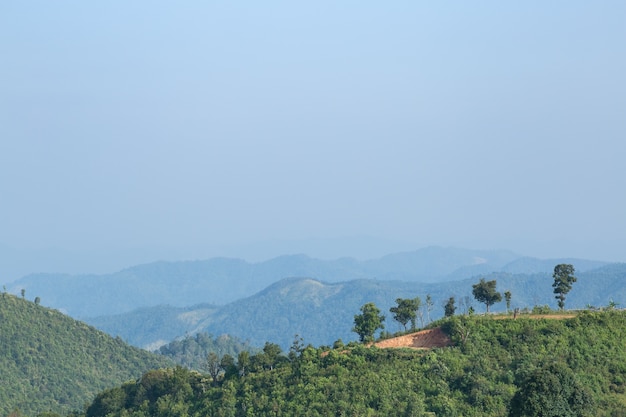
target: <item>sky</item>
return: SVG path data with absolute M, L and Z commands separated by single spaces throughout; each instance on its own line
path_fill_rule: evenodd
M 12 267 L 0 273 L 16 274 L 35 269 L 98 272 L 156 259 L 197 259 L 223 255 L 256 258 L 306 250 L 312 256 L 366 256 L 433 245 L 488 249 L 509 249 L 524 255 L 626 261 L 626 2 L 620 1 L 429 2 L 319 1 L 312 2 L 136 1 L 131 2 L 27 1 L 0 2 L 0 252 Z

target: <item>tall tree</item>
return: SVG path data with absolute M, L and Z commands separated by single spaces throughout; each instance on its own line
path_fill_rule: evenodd
M 574 275 L 575 270 L 572 264 L 559 264 L 555 266 L 553 276 L 554 281 L 552 285 L 554 289 L 555 298 L 558 300 L 558 305 L 561 310 L 563 310 L 565 305 L 565 297 L 571 289 L 573 284 L 578 280 Z
M 370 302 L 363 305 L 360 309 L 361 313 L 354 316 L 354 328 L 351 330 L 358 334 L 361 342 L 370 342 L 374 340 L 374 333 L 379 329 L 384 329 L 384 323 L 385 316 L 380 314 L 380 310 L 374 303 Z
M 398 321 L 403 326 L 405 331 L 407 330 L 407 323 L 411 321 L 412 329 L 415 329 L 416 325 L 417 313 L 421 305 L 421 301 L 419 297 L 411 299 L 407 299 L 397 298 L 396 301 L 397 306 L 390 308 L 390 312 L 394 314 L 393 315 L 394 320 Z
M 289 360 L 293 362 L 294 361 L 301 355 L 305 348 L 304 343 L 304 339 L 297 334 L 295 336 L 294 334 L 294 339 L 292 344 L 289 350 L 288 356 Z
M 279 345 L 274 343 L 266 342 L 263 348 L 263 353 L 256 356 L 261 356 L 263 366 L 270 370 L 274 369 L 274 368 L 279 361 L 282 353 L 282 349 Z
M 427 294 L 426 299 L 426 303 L 427 319 L 429 324 L 431 320 L 430 317 L 430 313 L 434 305 L 434 303 L 430 294 Z
M 478 284 L 474 284 L 472 292 L 474 297 L 477 301 L 485 304 L 487 314 L 489 311 L 489 307 L 494 304 L 502 300 L 502 295 L 496 291 L 496 280 L 486 281 L 483 277 Z
M 453 296 L 449 298 L 447 302 L 444 306 L 444 316 L 446 317 L 450 317 L 454 315 L 456 310 L 455 302 L 455 298 Z
M 506 306 L 507 312 L 508 314 L 510 307 L 511 303 L 512 293 L 508 290 L 504 292 L 504 297 L 506 302 Z
M 472 299 L 473 298 L 468 295 L 459 298 L 459 307 L 462 307 L 463 311 L 462 310 L 463 314 L 467 314 L 469 309 L 472 305 Z
M 208 372 L 211 377 L 213 384 L 217 384 L 219 374 L 222 370 L 221 362 L 220 358 L 218 354 L 214 352 L 210 352 L 207 356 L 206 361 L 204 365 L 205 370 Z
M 232 356 L 228 354 L 224 354 L 220 361 L 220 366 L 224 373 L 224 379 L 227 379 L 237 375 L 238 373 L 238 369 L 235 360 Z
M 250 365 L 250 355 L 248 351 L 242 351 L 238 354 L 237 363 L 238 372 L 240 376 L 244 376 L 247 374 L 249 365 Z

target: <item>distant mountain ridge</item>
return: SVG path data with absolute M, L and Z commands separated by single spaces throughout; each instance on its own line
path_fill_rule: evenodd
M 289 277 L 308 277 L 327 282 L 340 282 L 360 279 L 397 280 L 412 282 L 440 282 L 463 279 L 492 272 L 517 272 L 521 268 L 527 268 L 533 258 L 524 258 L 509 251 L 501 250 L 488 251 L 453 248 L 429 247 L 415 251 L 392 254 L 378 259 L 361 261 L 351 258 L 342 258 L 329 261 L 316 259 L 303 255 L 287 255 L 256 263 L 249 263 L 240 259 L 216 258 L 200 261 L 158 262 L 131 267 L 113 274 L 97 275 L 31 274 L 8 285 L 10 293 L 18 293 L 24 288 L 31 296 L 39 296 L 43 305 L 56 308 L 78 318 L 83 318 L 126 313 L 138 308 L 165 305 L 180 307 L 206 303 L 223 305 L 253 295 L 281 279 Z M 544 268 L 543 272 L 550 272 L 550 268 L 561 260 L 536 260 L 536 269 Z M 604 265 L 604 262 L 574 260 L 578 270 Z
M 476 276 L 465 280 L 427 283 L 362 279 L 335 283 L 322 282 L 311 278 L 287 278 L 273 284 L 257 294 L 210 310 L 205 306 L 178 308 L 161 306 L 141 310 L 141 316 L 163 317 L 161 328 L 177 329 L 181 332 L 206 332 L 217 335 L 230 334 L 260 347 L 266 341 L 277 343 L 287 350 L 296 335 L 306 335 L 306 342 L 315 345 L 330 345 L 340 337 L 344 342 L 356 339 L 356 334 L 352 332 L 353 318 L 363 304 L 373 301 L 386 317 L 386 330 L 393 332 L 400 330 L 399 324 L 394 322 L 389 310 L 395 303 L 395 299 L 420 297 L 424 306 L 427 294 L 432 297 L 433 303 L 430 313 L 423 306 L 423 320 L 443 317 L 443 306 L 450 296 L 455 296 L 458 313 L 466 312 L 470 305 L 479 313 L 484 313 L 484 306 L 476 302 L 471 295 L 473 285 L 479 280 Z M 611 301 L 626 307 L 626 264 L 611 264 L 576 274 L 578 279 L 567 297 L 566 308 L 584 309 L 589 305 L 598 307 L 608 305 Z M 496 272 L 483 276 L 488 280 L 496 279 L 499 292 L 512 291 L 511 308 L 529 308 L 546 305 L 556 308 L 552 285 L 552 273 L 515 274 Z M 157 334 L 150 335 L 142 321 L 136 318 L 136 312 L 114 316 L 87 319 L 89 323 L 114 335 L 119 335 L 130 343 L 145 347 L 147 342 L 165 339 Z M 493 311 L 505 311 L 505 303 L 501 302 L 492 307 Z M 194 323 L 188 323 L 189 314 L 194 314 Z

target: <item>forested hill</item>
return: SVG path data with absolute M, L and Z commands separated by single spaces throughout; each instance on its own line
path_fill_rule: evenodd
M 136 417 L 195 416 L 370 416 L 374 417 L 407 416 L 519 417 L 526 416 L 625 416 L 626 391 L 626 313 L 622 311 L 580 312 L 576 318 L 563 320 L 521 316 L 514 320 L 511 315 L 497 319 L 487 316 L 458 316 L 438 323 L 451 337 L 456 346 L 427 351 L 369 348 L 358 344 L 336 345 L 334 349 L 307 347 L 295 341 L 288 353 L 281 354 L 275 345 L 267 344 L 262 353 L 222 361 L 224 374 L 215 378 L 182 369 L 150 372 L 139 381 L 129 383 L 100 394 L 86 410 L 85 417 L 119 417 L 132 415 Z
M 146 371 L 172 365 L 166 358 L 129 346 L 123 342 L 59 312 L 38 305 L 34 302 L 4 293 L 0 293 L 0 416 L 5 416 L 17 409 L 22 413 L 31 416 L 48 411 L 59 413 L 82 409 L 85 403 L 90 402 L 99 391 L 139 377 Z

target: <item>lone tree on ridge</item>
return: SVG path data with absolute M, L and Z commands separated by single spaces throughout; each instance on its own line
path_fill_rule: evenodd
M 507 314 L 509 312 L 511 304 L 512 293 L 510 291 L 506 291 L 504 292 L 504 296 L 506 303 Z
M 393 318 L 397 321 L 403 326 L 405 331 L 407 330 L 407 323 L 411 321 L 412 330 L 415 330 L 416 326 L 417 312 L 421 305 L 421 301 L 419 297 L 411 299 L 396 298 L 397 307 L 390 307 L 390 312 L 393 313 Z
M 457 307 L 456 308 L 455 301 L 455 297 L 451 296 L 448 300 L 446 304 L 444 306 L 444 316 L 446 317 L 450 317 L 454 315 Z
M 474 284 L 472 292 L 476 301 L 486 304 L 486 312 L 489 313 L 489 307 L 494 304 L 502 300 L 502 295 L 496 291 L 496 280 L 486 281 L 483 277 L 478 284 Z
M 552 285 L 554 289 L 555 298 L 558 300 L 558 305 L 561 310 L 563 310 L 565 305 L 565 297 L 571 289 L 573 284 L 578 280 L 574 275 L 575 270 L 572 264 L 560 264 L 555 266 L 553 275 L 554 281 Z
M 354 316 L 354 328 L 351 330 L 358 334 L 361 342 L 372 342 L 374 339 L 374 333 L 379 329 L 384 329 L 384 325 L 383 323 L 385 316 L 380 314 L 380 310 L 374 303 L 370 302 L 363 305 L 360 309 L 362 313 Z

